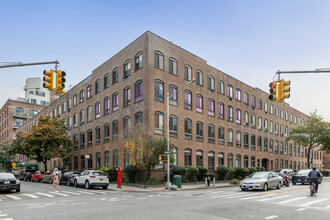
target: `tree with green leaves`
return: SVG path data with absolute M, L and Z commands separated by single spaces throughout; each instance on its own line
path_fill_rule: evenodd
M 52 118 L 48 116 L 40 116 L 37 126 L 36 124 L 31 130 L 26 132 L 18 132 L 14 141 L 12 147 L 11 151 L 18 154 L 22 154 L 38 162 L 42 162 L 47 170 L 47 162 L 51 160 L 51 158 L 60 158 L 64 160 L 67 160 L 71 158 L 72 151 L 71 147 L 72 143 L 71 139 L 67 137 L 66 126 L 64 120 L 60 120 L 56 118 Z
M 308 168 L 310 168 L 311 150 L 317 148 L 323 149 L 327 147 L 329 148 L 329 128 L 328 123 L 324 121 L 322 117 L 317 115 L 316 111 L 312 113 L 304 123 L 304 124 L 291 129 L 289 136 L 285 140 L 288 141 L 293 140 L 295 144 L 297 144 L 306 148 L 307 148 L 307 160 Z
M 3 141 L 0 145 L 0 170 L 2 169 L 7 170 L 11 170 L 12 166 L 11 163 L 14 162 L 14 155 L 10 150 L 10 145 L 5 141 Z

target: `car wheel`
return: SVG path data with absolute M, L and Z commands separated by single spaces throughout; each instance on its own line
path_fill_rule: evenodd
M 281 183 L 279 182 L 276 188 L 276 189 L 280 189 L 281 187 Z
M 77 188 L 78 187 L 77 180 L 74 181 L 74 186 Z
M 248 191 L 246 189 L 242 188 L 240 189 L 243 191 Z
M 109 186 L 103 186 L 103 190 L 106 190 L 108 187 Z
M 264 182 L 263 191 L 267 191 L 268 189 L 268 185 L 269 184 L 265 183 Z
M 15 192 L 20 192 L 20 188 L 19 188 L 15 190 L 17 191 Z
M 86 181 L 85 183 L 85 187 L 86 189 L 90 189 L 91 188 L 89 182 L 90 181 Z
M 66 185 L 69 186 L 71 185 L 70 180 L 67 180 L 67 181 Z

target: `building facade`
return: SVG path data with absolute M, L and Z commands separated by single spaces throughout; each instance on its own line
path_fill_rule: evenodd
M 57 98 L 55 95 L 55 91 L 50 91 L 46 88 L 43 88 L 43 80 L 39 77 L 32 77 L 34 78 L 29 78 L 26 80 L 26 84 L 24 85 L 25 95 L 25 100 L 30 103 L 45 106 L 49 105 L 49 104 Z
M 306 158 L 306 149 L 291 142 L 286 143 L 285 139 L 291 128 L 303 124 L 307 116 L 299 111 L 290 107 L 287 103 L 269 102 L 267 93 L 257 88 L 252 87 L 208 65 L 206 61 L 148 31 L 111 58 L 94 70 L 92 74 L 42 110 L 39 114 L 47 115 L 64 119 L 68 128 L 68 134 L 73 140 L 71 169 L 80 169 L 95 168 L 103 166 L 114 167 L 124 167 L 129 164 L 129 155 L 125 155 L 118 139 L 123 130 L 138 122 L 142 122 L 147 128 L 150 133 L 157 137 L 163 137 L 166 133 L 166 114 L 167 94 L 172 96 L 169 102 L 169 118 L 170 142 L 175 146 L 173 153 L 175 160 L 173 165 L 188 166 L 203 166 L 214 172 L 219 165 L 225 165 L 229 167 L 241 167 L 262 166 L 269 170 L 275 170 L 284 168 L 301 169 L 307 167 Z M 322 163 L 322 153 L 317 150 L 313 150 L 314 165 L 320 169 Z M 19 129 L 25 131 L 37 123 L 37 117 L 30 120 Z M 61 161 L 54 160 L 50 163 L 50 168 L 58 166 Z M 164 167 L 160 163 L 159 170 Z M 188 85 L 193 79 L 197 80 Z

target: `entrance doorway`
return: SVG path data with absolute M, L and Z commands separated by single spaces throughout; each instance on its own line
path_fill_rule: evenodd
M 268 170 L 268 166 L 269 160 L 265 158 L 263 159 L 262 160 L 262 167 L 264 167 L 267 172 Z

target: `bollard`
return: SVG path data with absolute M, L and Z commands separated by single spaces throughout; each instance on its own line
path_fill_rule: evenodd
M 205 189 L 207 186 L 207 177 L 205 177 Z
M 213 177 L 213 187 L 215 187 L 215 177 Z
M 209 188 L 210 184 L 210 177 L 207 177 L 207 185 Z

